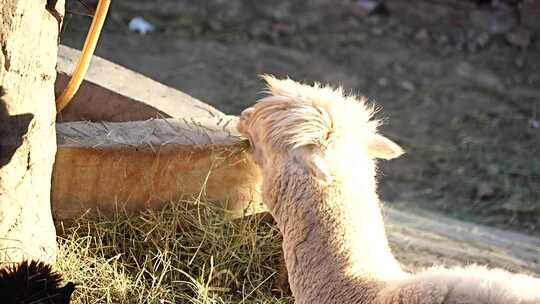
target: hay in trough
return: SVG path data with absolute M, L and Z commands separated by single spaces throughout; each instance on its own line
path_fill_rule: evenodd
M 292 303 L 292 299 L 281 295 L 272 290 L 281 245 L 279 232 L 268 217 L 257 215 L 234 219 L 222 210 L 200 201 L 183 201 L 170 204 L 161 211 L 147 211 L 136 217 L 109 219 L 80 219 L 68 227 L 59 227 L 59 255 L 57 268 L 67 279 L 79 282 L 79 286 L 74 295 L 74 303 Z

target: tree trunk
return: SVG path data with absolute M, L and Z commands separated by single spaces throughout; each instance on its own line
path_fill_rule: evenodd
M 0 262 L 15 262 L 24 259 L 37 259 L 48 262 L 54 262 L 56 255 L 55 227 L 52 220 L 50 198 L 52 168 L 56 150 L 55 123 L 54 83 L 56 76 L 55 68 L 57 57 L 59 24 L 53 13 L 46 9 L 46 0 L 1 0 L 0 7 Z M 59 0 L 55 8 L 63 16 L 64 0 Z

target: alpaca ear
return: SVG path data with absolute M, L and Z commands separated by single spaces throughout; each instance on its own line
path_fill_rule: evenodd
M 321 152 L 313 151 L 315 148 L 308 146 L 303 146 L 293 150 L 293 159 L 302 167 L 306 170 L 312 175 L 323 183 L 328 184 L 333 181 L 328 165 L 326 161 L 320 154 Z
M 396 158 L 402 155 L 404 151 L 399 145 L 387 138 L 381 135 L 375 135 L 368 144 L 368 152 L 371 157 L 389 160 L 390 159 Z

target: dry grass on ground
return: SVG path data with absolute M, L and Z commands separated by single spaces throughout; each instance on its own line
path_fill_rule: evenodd
M 74 297 L 74 303 L 195 303 L 199 304 L 214 303 L 293 303 L 290 298 L 280 296 L 271 290 L 276 276 L 276 262 L 280 252 L 280 236 L 276 227 L 260 216 L 253 216 L 235 220 L 223 211 L 204 203 L 192 202 L 175 203 L 160 211 L 148 211 L 136 217 L 115 219 L 79 220 L 72 226 L 60 229 L 58 268 L 68 280 L 74 280 L 80 283 Z

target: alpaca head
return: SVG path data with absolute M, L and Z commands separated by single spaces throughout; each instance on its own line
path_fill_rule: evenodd
M 241 134 L 249 139 L 254 161 L 265 171 L 274 170 L 281 164 L 291 162 L 324 183 L 332 182 L 332 162 L 351 156 L 350 160 L 372 162 L 375 158 L 390 159 L 400 156 L 404 152 L 397 144 L 377 133 L 378 121 L 373 119 L 373 108 L 366 104 L 365 99 L 358 99 L 353 96 L 345 96 L 342 90 L 316 84 L 312 86 L 304 85 L 288 79 L 280 80 L 270 76 L 263 76 L 267 83 L 269 96 L 262 99 L 253 106 L 244 110 L 241 114 L 237 128 Z
M 71 296 L 75 289 L 75 283 L 69 282 L 62 287 L 60 287 L 62 280 L 60 275 L 54 271 L 50 265 L 41 262 L 33 261 L 24 261 L 13 266 L 8 266 L 0 269 L 0 296 L 2 303 L 11 304 L 28 304 L 32 303 L 37 304 L 69 304 L 71 300 Z

